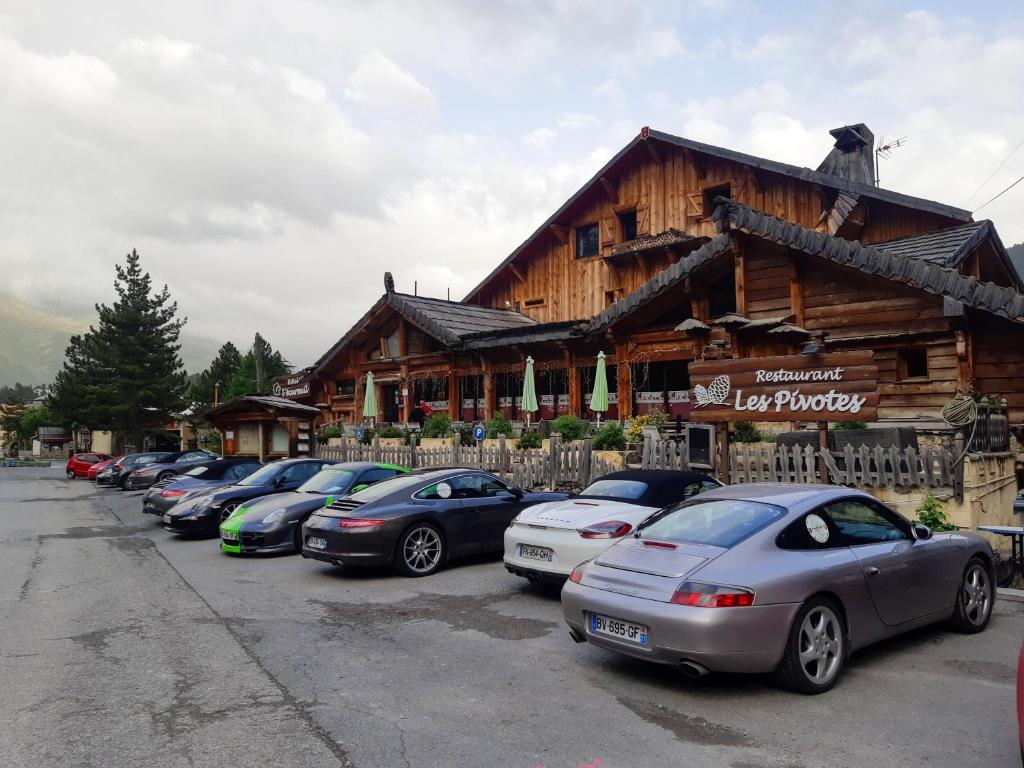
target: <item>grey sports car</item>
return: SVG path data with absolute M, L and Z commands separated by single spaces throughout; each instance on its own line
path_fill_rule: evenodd
M 871 643 L 931 623 L 948 620 L 956 631 L 978 633 L 989 623 L 994 596 L 993 551 L 982 537 L 962 532 L 935 534 L 921 523 L 911 523 L 866 493 L 836 486 L 765 484 L 725 486 L 669 507 L 649 517 L 636 532 L 576 569 L 562 590 L 563 611 L 573 639 L 627 655 L 674 666 L 691 677 L 710 671 L 772 673 L 783 686 L 804 693 L 821 693 L 835 684 L 850 653 Z

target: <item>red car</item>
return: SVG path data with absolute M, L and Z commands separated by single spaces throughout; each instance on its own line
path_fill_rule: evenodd
M 66 466 L 66 476 L 70 479 L 74 479 L 78 477 L 87 477 L 89 469 L 93 466 L 102 461 L 110 459 L 110 455 L 90 452 L 74 454 L 70 457 Z
M 89 467 L 87 474 L 88 479 L 92 481 L 96 481 L 98 472 L 102 471 L 123 457 L 121 456 L 115 456 L 117 457 L 112 457 L 94 464 Z

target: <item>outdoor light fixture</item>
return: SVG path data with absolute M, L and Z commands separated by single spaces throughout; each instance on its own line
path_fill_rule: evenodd
M 816 336 L 813 340 L 805 344 L 802 350 L 802 354 L 817 354 L 824 351 L 825 347 L 825 340 L 827 336 L 827 332 L 822 332 Z

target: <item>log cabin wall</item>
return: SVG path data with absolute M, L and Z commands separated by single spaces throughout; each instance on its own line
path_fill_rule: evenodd
M 970 317 L 969 352 L 971 359 L 974 384 L 980 394 L 1001 397 L 1007 400 L 1011 423 L 1021 423 L 1024 419 L 1024 348 L 1019 325 L 977 313 Z
M 606 176 L 583 193 L 558 224 L 539 234 L 511 265 L 500 272 L 469 301 L 494 308 L 516 307 L 541 323 L 590 318 L 634 290 L 677 258 L 667 254 L 639 255 L 633 260 L 610 259 L 614 247 L 625 243 L 621 217 L 635 211 L 637 235 L 657 234 L 673 228 L 695 237 L 712 237 L 717 233 L 711 217 L 713 197 L 718 194 L 808 228 L 825 229 L 824 218 L 835 200 L 835 192 L 796 178 L 758 170 L 732 161 L 649 140 L 638 146 L 622 160 L 615 176 Z M 875 200 L 861 200 L 866 212 L 864 224 L 843 235 L 872 242 L 917 234 L 958 223 L 953 219 Z M 576 230 L 589 224 L 598 226 L 599 244 L 597 255 L 577 258 Z

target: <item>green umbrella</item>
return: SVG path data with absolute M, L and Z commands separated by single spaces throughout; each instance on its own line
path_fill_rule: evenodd
M 591 398 L 590 409 L 598 413 L 598 427 L 600 427 L 600 417 L 602 412 L 606 412 L 609 406 L 608 397 L 608 385 L 605 355 L 602 350 L 598 356 L 594 386 Z
M 526 358 L 526 366 L 524 374 L 524 381 L 522 397 L 521 409 L 527 412 L 527 430 L 529 427 L 529 423 L 530 413 L 538 410 L 538 405 L 536 395 L 534 377 L 534 361 L 531 355 Z
M 368 372 L 366 382 L 366 387 L 363 411 L 363 416 L 369 418 L 372 425 L 378 411 L 374 382 L 374 377 L 372 372 Z

